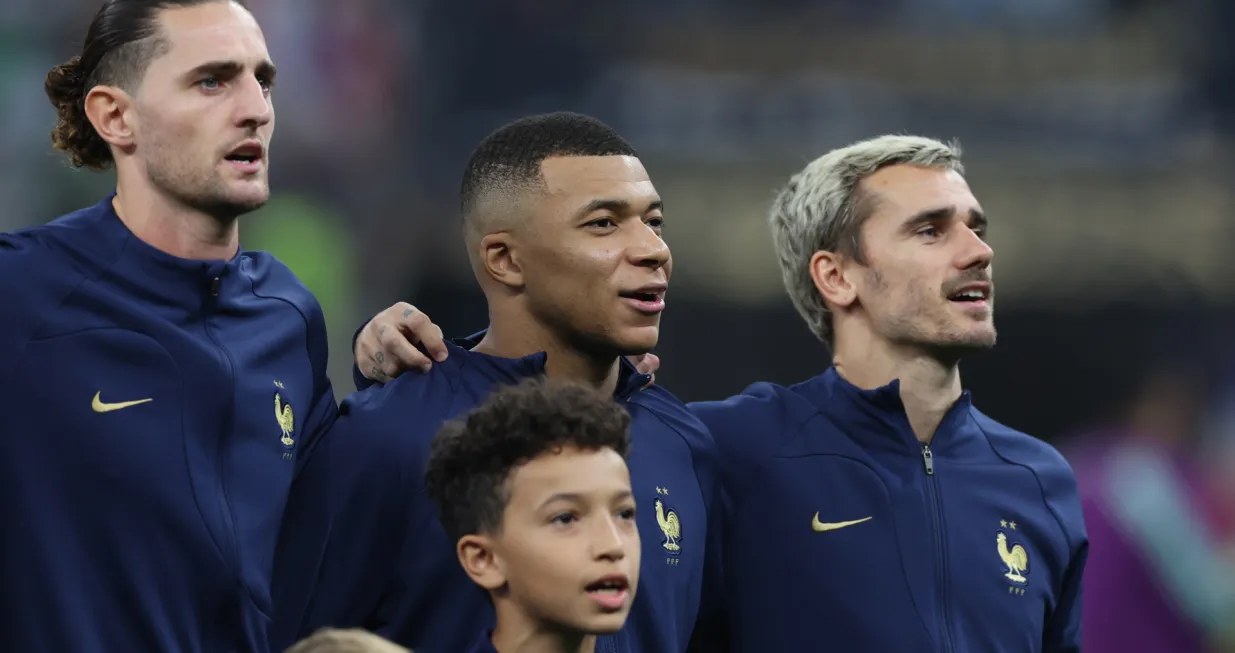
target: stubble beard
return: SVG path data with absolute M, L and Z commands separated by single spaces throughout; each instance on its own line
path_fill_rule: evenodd
M 240 216 L 261 208 L 269 198 L 268 181 L 267 192 L 259 199 L 243 199 L 235 197 L 229 190 L 217 169 L 194 170 L 185 157 L 176 155 L 165 147 L 155 147 L 155 155 L 147 165 L 147 174 L 153 187 L 187 208 L 210 216 L 222 223 L 231 222 Z
M 900 311 L 889 321 L 884 330 L 887 338 L 897 344 L 922 351 L 943 363 L 953 365 L 965 356 L 994 348 L 997 334 L 992 323 L 980 331 L 957 324 L 956 318 L 950 313 L 950 306 L 946 298 L 936 299 L 924 289 L 918 286 L 911 286 L 907 295 L 903 298 L 906 310 Z M 887 294 L 888 285 L 884 277 L 875 270 L 871 270 L 872 285 L 880 292 Z M 994 305 L 992 299 L 989 309 L 993 315 Z

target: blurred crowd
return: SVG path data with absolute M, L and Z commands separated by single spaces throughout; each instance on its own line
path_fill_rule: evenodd
M 1229 364 L 1222 371 L 1188 353 L 1177 343 L 1169 355 L 1149 356 L 1132 375 L 1117 381 L 1120 396 L 1106 417 L 1070 434 L 1064 452 L 1076 471 L 1082 495 L 1091 551 L 1085 578 L 1084 617 L 1086 651 L 1235 651 L 1235 465 L 1235 405 Z
M 294 269 L 318 296 L 329 318 L 334 382 L 341 395 L 350 389 L 350 337 L 364 317 L 398 299 L 412 301 L 458 335 L 483 326 L 483 309 L 457 245 L 457 181 L 470 147 L 495 126 L 518 115 L 553 109 L 583 110 L 611 123 L 641 149 L 666 200 L 677 271 L 661 354 L 665 384 L 685 399 L 714 398 L 762 378 L 786 383 L 819 371 L 824 355 L 802 357 L 801 348 L 816 348 L 781 293 L 762 217 L 775 186 L 810 157 L 851 140 L 896 130 L 959 139 L 968 152 L 971 182 L 992 217 L 1001 304 L 999 353 L 975 363 L 969 381 L 992 415 L 1060 446 L 1078 471 L 1092 543 L 1086 589 L 1087 650 L 1179 653 L 1234 649 L 1235 575 L 1235 295 L 1235 192 L 1229 155 L 1235 110 L 1235 47 L 1224 44 L 1235 23 L 1235 4 L 1218 0 L 761 0 L 638 0 L 622 3 L 580 3 L 563 0 L 250 0 L 280 70 L 271 203 L 243 227 L 242 246 L 271 250 Z M 36 224 L 92 202 L 109 188 L 110 176 L 69 170 L 48 145 L 53 113 L 41 91 L 45 71 L 74 52 L 98 0 L 7 0 L 0 7 L 0 204 L 0 230 Z

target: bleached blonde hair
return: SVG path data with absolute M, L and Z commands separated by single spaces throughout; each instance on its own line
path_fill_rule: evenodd
M 792 177 L 775 199 L 769 212 L 769 221 L 785 287 L 795 307 L 815 335 L 826 344 L 832 345 L 832 315 L 812 279 L 809 262 L 816 251 L 829 251 L 850 257 L 861 263 L 865 262 L 860 235 L 862 225 L 874 209 L 871 195 L 861 192 L 860 182 L 882 168 L 900 164 L 951 170 L 963 174 L 959 145 L 918 136 L 900 135 L 884 135 L 831 151 L 816 159 Z

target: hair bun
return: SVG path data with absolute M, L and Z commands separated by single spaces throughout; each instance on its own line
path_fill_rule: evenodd
M 45 93 L 57 112 L 57 124 L 51 133 L 53 148 L 66 152 L 73 167 L 105 168 L 112 163 L 110 148 L 95 131 L 86 114 L 84 100 L 87 91 L 86 86 L 89 75 L 83 69 L 80 56 L 75 56 L 64 63 L 56 66 L 49 71 L 45 80 Z
M 84 95 L 85 74 L 82 69 L 80 56 L 75 56 L 64 63 L 53 67 L 47 75 L 45 82 L 45 91 L 50 101 L 59 108 L 64 108 L 66 104 L 72 104 L 80 101 Z

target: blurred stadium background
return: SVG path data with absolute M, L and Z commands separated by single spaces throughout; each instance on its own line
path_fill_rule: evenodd
M 665 200 L 675 271 L 663 332 L 659 380 L 685 400 L 726 397 L 758 379 L 790 383 L 820 372 L 828 361 L 782 292 L 763 216 L 772 195 L 791 173 L 825 150 L 883 132 L 911 132 L 961 142 L 971 183 L 993 221 L 1000 343 L 994 351 L 964 362 L 964 377 L 984 412 L 1060 446 L 1071 457 L 1139 432 L 1196 462 L 1202 504 L 1219 506 L 1196 517 L 1219 546 L 1235 521 L 1235 419 L 1235 156 L 1235 45 L 1223 45 L 1235 24 L 1235 2 L 1206 0 L 630 0 L 620 3 L 513 0 L 251 0 L 280 70 L 271 203 L 242 226 L 243 247 L 275 251 L 318 295 L 331 323 L 333 377 L 340 397 L 350 391 L 350 335 L 363 319 L 398 299 L 420 306 L 453 336 L 475 332 L 487 321 L 483 300 L 473 285 L 456 230 L 458 179 L 471 147 L 491 129 L 522 114 L 557 109 L 581 110 L 609 122 L 635 143 Z M 70 170 L 49 147 L 53 113 L 41 89 L 47 68 L 75 53 L 98 0 L 5 0 L 0 7 L 0 230 L 36 224 L 92 202 L 111 188 L 111 176 Z

